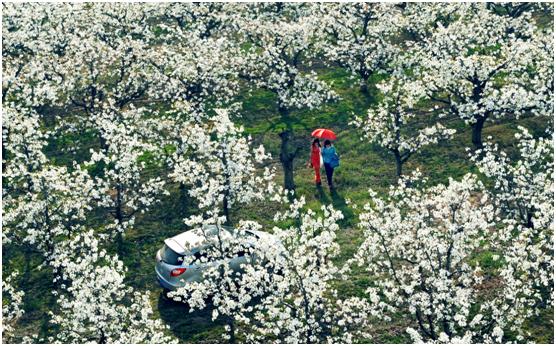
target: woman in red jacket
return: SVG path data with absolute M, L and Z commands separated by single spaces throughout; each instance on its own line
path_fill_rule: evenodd
M 310 161 L 308 162 L 308 166 L 312 167 L 315 171 L 315 182 L 317 186 L 321 185 L 320 169 L 321 163 L 321 149 L 320 142 L 318 138 L 315 138 L 312 143 L 311 148 L 311 152 Z

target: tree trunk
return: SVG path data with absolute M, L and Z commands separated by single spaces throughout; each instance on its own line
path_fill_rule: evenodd
M 117 231 L 116 238 L 117 248 L 117 252 L 120 257 L 123 255 L 123 235 L 121 231 Z
M 393 115 L 394 116 L 395 132 L 395 142 L 397 145 L 395 149 L 391 149 L 395 157 L 396 165 L 396 173 L 398 181 L 402 174 L 402 165 L 404 161 L 402 160 L 402 156 L 399 149 L 401 140 L 401 132 L 402 124 L 401 115 L 399 111 L 395 111 Z
M 29 283 L 32 271 L 31 268 L 32 255 L 29 249 L 24 249 L 24 267 L 25 269 L 22 277 L 22 281 L 27 284 L 28 283 Z
M 291 191 L 295 190 L 295 187 L 293 171 L 293 158 L 289 154 L 282 151 L 280 155 L 280 158 L 284 174 L 284 188 Z M 287 143 L 287 138 L 286 140 L 282 139 L 282 143 Z
M 118 225 L 121 226 L 124 220 L 122 201 L 121 190 L 120 186 L 117 186 L 115 212 L 115 217 L 118 222 Z M 117 230 L 116 240 L 117 244 L 117 252 L 120 257 L 123 253 L 123 237 L 122 232 L 121 230 Z
M 281 140 L 281 146 L 280 159 L 282 166 L 284 174 L 284 188 L 288 190 L 295 190 L 294 178 L 293 173 L 293 155 L 288 151 L 289 143 L 289 139 L 290 133 L 286 131 L 280 134 Z
M 225 225 L 227 226 L 231 226 L 231 222 L 229 212 L 228 202 L 228 198 L 227 194 L 226 194 L 223 199 L 223 213 L 225 217 Z
M 101 328 L 99 338 L 99 342 L 97 343 L 102 344 L 107 344 L 107 338 L 103 329 L 102 330 Z
M 368 81 L 368 77 L 362 77 L 360 81 L 360 85 L 359 86 L 360 92 L 366 96 L 367 96 L 371 95 L 369 93 L 367 81 Z
M 483 146 L 481 135 L 484 124 L 489 114 L 487 111 L 483 114 L 478 114 L 474 115 L 475 122 L 472 126 L 472 142 L 475 147 L 475 150 L 481 149 Z M 473 84 L 473 89 L 471 98 L 476 105 L 480 105 L 483 95 L 484 88 L 486 82 L 482 81 L 478 79 L 474 79 Z
M 476 150 L 481 148 L 483 147 L 482 138 L 482 130 L 484 126 L 484 124 L 487 118 L 484 116 L 482 117 L 478 117 L 477 116 L 476 121 L 472 126 L 472 142 L 474 145 Z
M 366 64 L 365 59 L 360 59 L 359 62 L 358 73 L 360 78 L 359 83 L 359 88 L 361 93 L 367 97 L 370 97 L 367 83 L 371 73 L 370 72 L 367 68 Z
M 99 142 L 100 148 L 104 151 L 102 152 L 107 153 L 109 147 L 107 142 L 103 135 L 101 133 L 99 136 Z
M 7 154 L 7 149 L 6 147 L 9 142 L 9 133 L 8 129 L 4 126 L 2 126 L 2 133 L 6 135 L 3 136 L 2 143 L 2 159 L 3 157 L 2 164 L 2 171 L 3 175 L 6 170 L 6 165 L 8 158 Z
M 119 224 L 121 225 L 123 222 L 124 217 L 123 214 L 122 198 L 121 189 L 119 185 L 116 188 L 116 194 L 115 217 Z
M 235 332 L 235 324 L 233 319 L 231 317 L 228 324 L 230 328 L 229 334 L 230 336 L 230 342 L 231 344 L 235 344 L 236 343 Z
M 295 154 L 291 152 L 290 145 L 290 139 L 292 135 L 293 131 L 289 117 L 289 113 L 285 108 L 280 108 L 279 111 L 283 121 L 286 125 L 286 129 L 279 134 L 281 141 L 280 159 L 282 166 L 284 174 L 284 188 L 291 191 L 295 190 L 295 187 L 293 171 Z
M 225 217 L 225 225 L 227 226 L 231 226 L 230 213 L 229 208 L 229 204 L 231 184 L 231 176 L 230 178 L 228 171 L 229 173 L 228 161 L 226 156 L 226 152 L 224 149 L 223 152 L 224 153 L 222 158 L 223 164 L 226 169 L 225 170 L 225 180 L 224 184 L 225 188 L 223 199 L 223 213 Z M 227 143 L 224 144 L 227 146 Z
M 179 186 L 179 190 L 180 192 L 179 197 L 180 203 L 183 209 L 184 210 L 185 210 L 187 203 L 188 198 L 186 185 L 184 183 L 180 182 Z
M 401 178 L 402 172 L 402 164 L 403 164 L 400 153 L 396 151 L 394 153 L 396 164 L 396 174 L 399 180 L 400 176 Z

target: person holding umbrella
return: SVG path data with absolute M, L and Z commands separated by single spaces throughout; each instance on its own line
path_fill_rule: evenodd
M 321 153 L 323 160 L 325 170 L 328 184 L 330 189 L 334 189 L 333 178 L 334 169 L 339 165 L 339 157 L 335 148 L 330 141 L 337 138 L 334 132 L 328 129 L 318 129 L 312 132 L 312 136 L 319 138 L 325 139 L 324 143 L 324 147 L 321 149 Z
M 319 139 L 315 138 L 312 143 L 311 148 L 311 152 L 310 159 L 307 165 L 313 168 L 315 172 L 315 184 L 320 187 L 321 183 L 321 179 L 320 172 L 322 164 L 321 147 Z

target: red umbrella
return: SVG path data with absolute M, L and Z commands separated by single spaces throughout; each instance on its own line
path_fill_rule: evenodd
M 313 131 L 311 135 L 314 137 L 320 138 L 323 139 L 335 140 L 337 139 L 336 135 L 332 130 L 328 129 L 317 129 Z

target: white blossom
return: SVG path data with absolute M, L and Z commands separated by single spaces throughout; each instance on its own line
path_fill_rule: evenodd
M 18 276 L 18 272 L 16 271 L 2 279 L 2 324 L 1 328 L 2 334 L 2 341 L 5 343 L 15 342 L 14 341 L 18 335 L 14 331 L 16 322 L 25 312 L 22 308 L 22 304 L 24 295 L 24 291 L 19 291 L 13 284 L 14 279 Z
M 502 267 L 500 275 L 507 284 L 504 291 L 505 301 L 512 301 L 513 308 L 500 309 L 499 314 L 512 314 L 516 327 L 526 318 L 537 314 L 539 306 L 553 305 L 554 293 L 554 258 L 553 254 L 554 240 L 554 204 L 553 193 L 554 189 L 553 142 L 552 137 L 535 139 L 525 128 L 521 127 L 516 135 L 519 156 L 517 160 L 510 160 L 509 156 L 492 143 L 487 143 L 483 150 L 473 155 L 473 159 L 482 173 L 494 181 L 494 191 L 492 195 L 501 214 L 504 227 L 500 233 L 499 245 L 504 264 Z
M 138 292 L 123 283 L 125 268 L 116 255 L 111 255 L 99 248 L 99 242 L 92 231 L 88 231 L 60 244 L 54 265 L 58 270 L 57 281 L 65 283 L 61 288 L 57 300 L 59 310 L 52 312 L 51 322 L 59 328 L 57 335 L 46 339 L 51 343 L 167 343 L 176 341 L 165 334 L 167 327 L 159 320 L 152 318 L 153 311 L 147 294 Z

